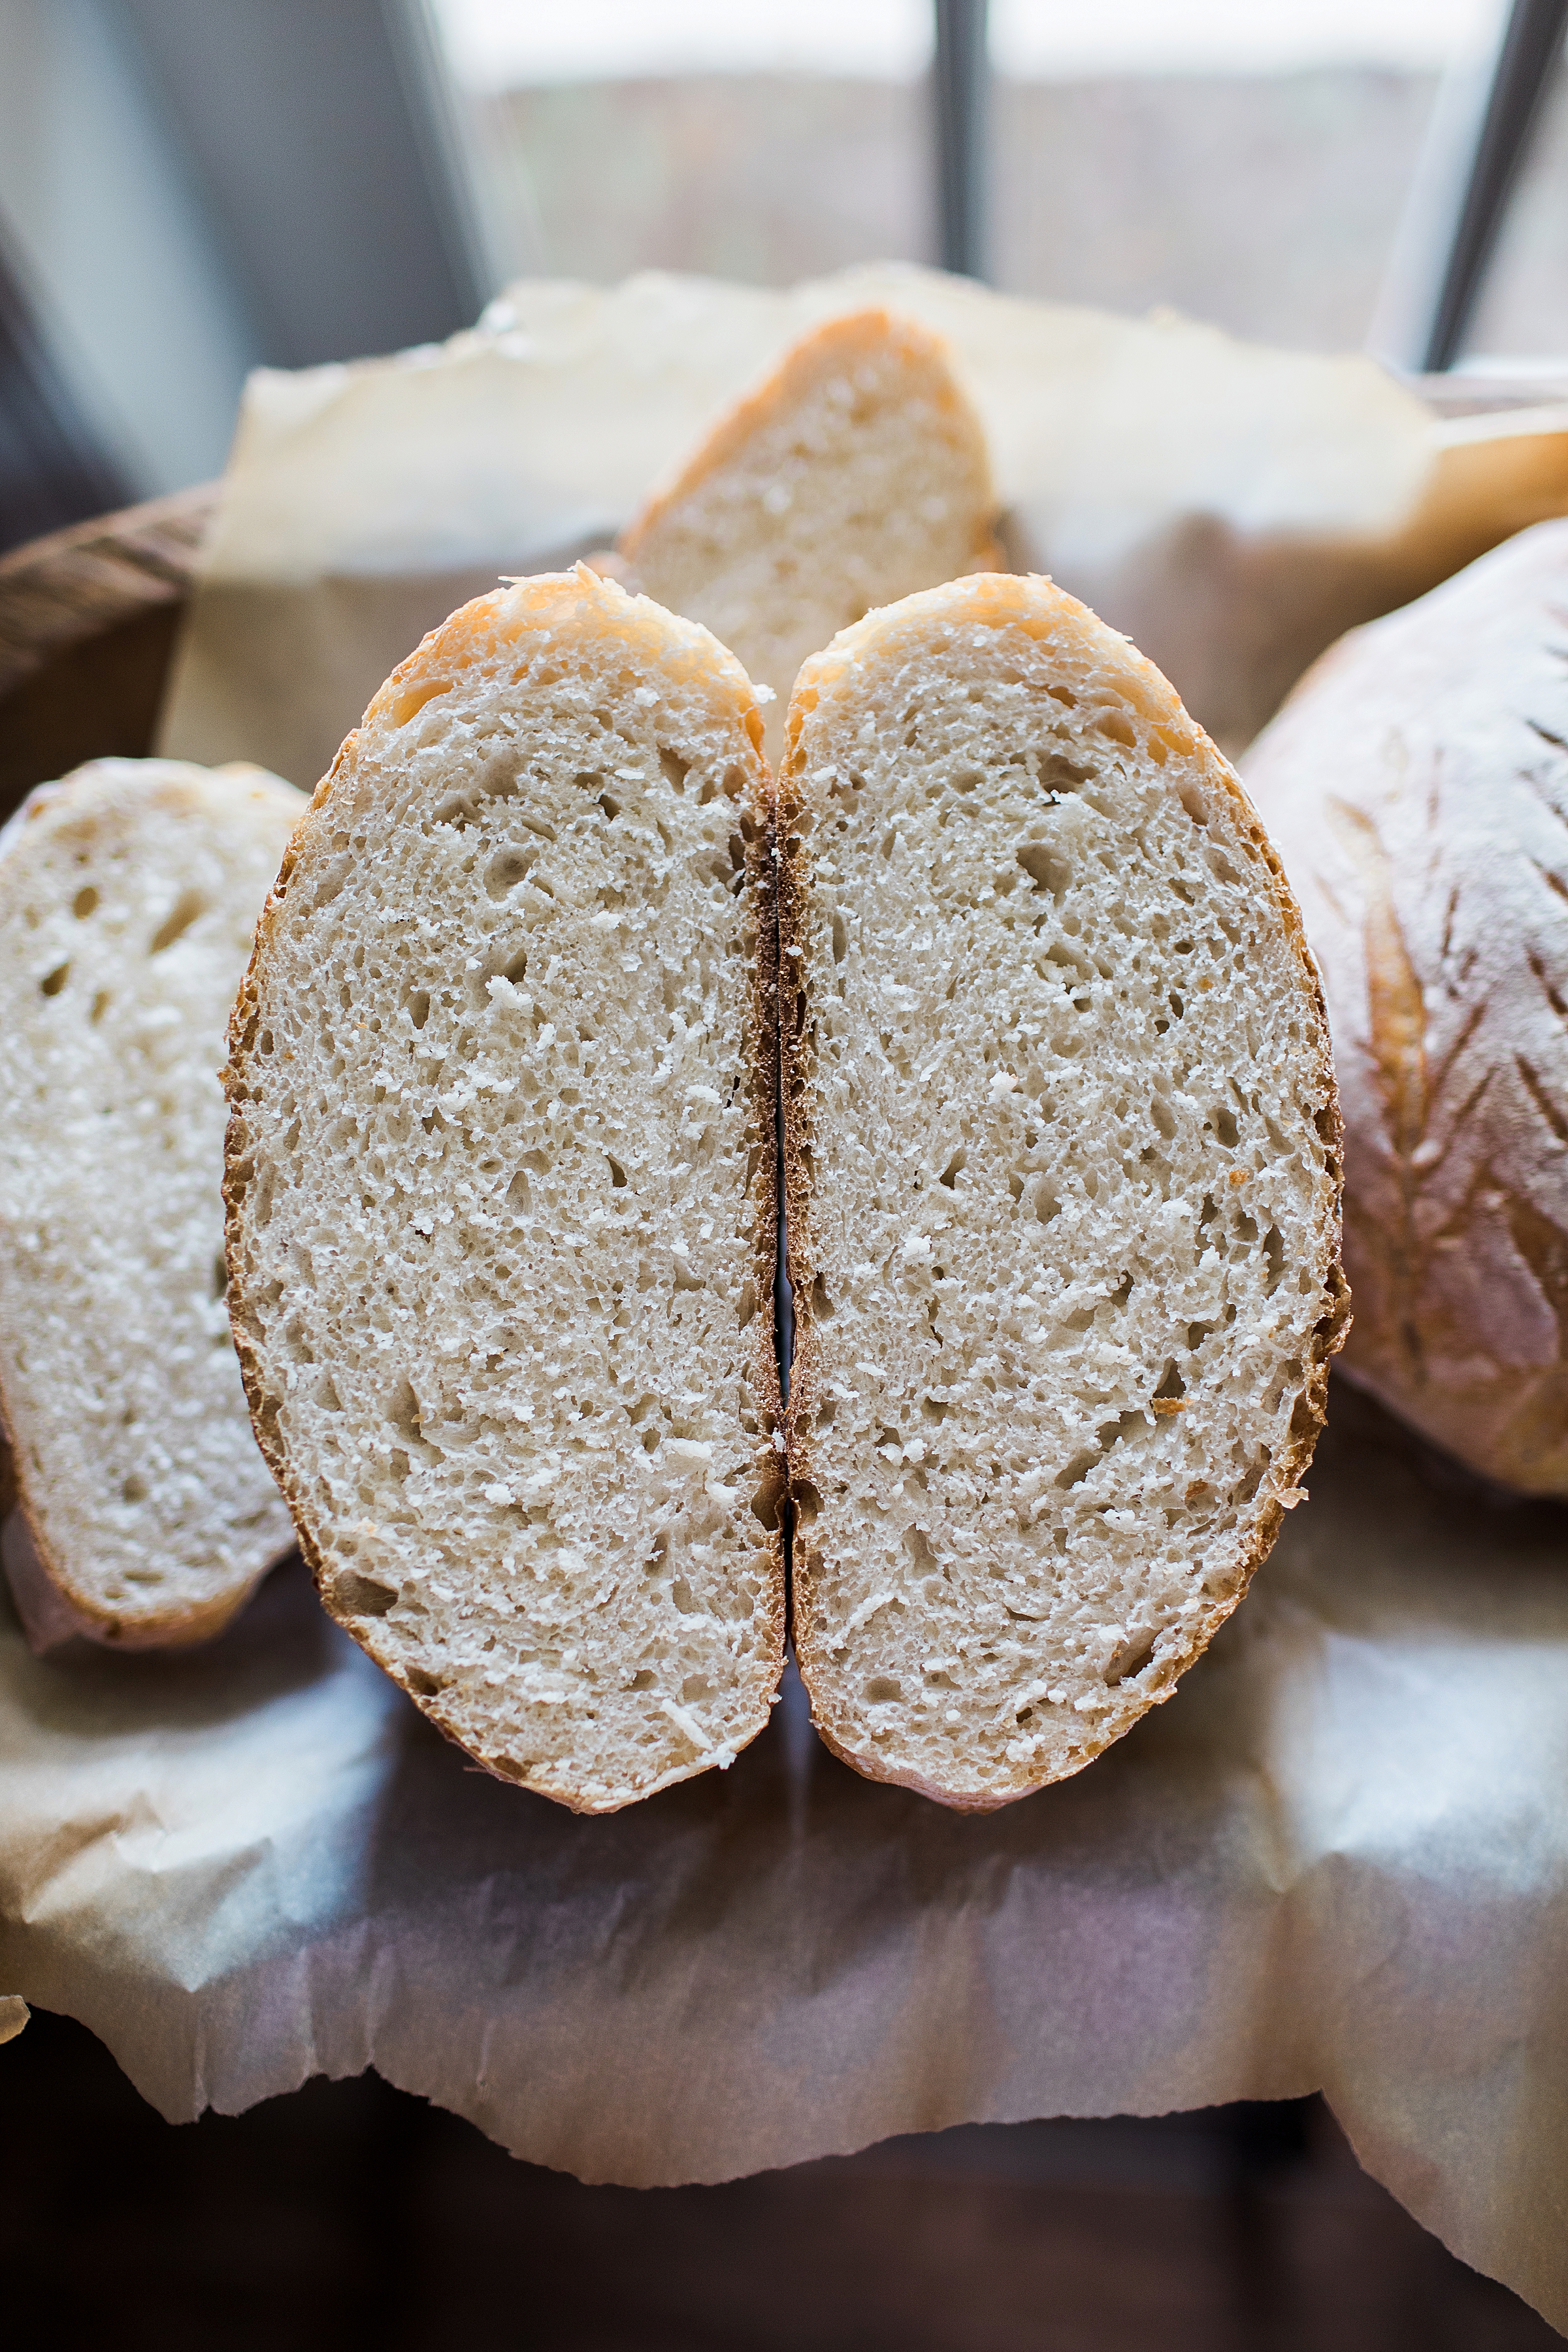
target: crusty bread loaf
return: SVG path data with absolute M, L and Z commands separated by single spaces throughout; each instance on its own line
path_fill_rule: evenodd
M 1346 1119 L 1346 1256 L 1358 1311 L 1345 1368 L 1428 1435 L 1484 1475 L 1536 1494 L 1568 1494 L 1568 521 L 1534 527 L 1411 606 L 1352 634 L 1318 664 L 1247 758 L 1247 779 L 1291 877 L 1324 978 Z
M 1084 1766 L 1171 1688 L 1235 1605 L 1292 1502 L 1313 1446 L 1346 1302 L 1337 1261 L 1339 1120 L 1321 996 L 1287 885 L 1235 777 L 1154 669 L 1083 607 L 1042 579 L 969 578 L 868 616 L 801 673 L 780 786 L 780 919 L 785 1186 L 797 1335 L 786 1427 L 795 1517 L 795 1645 L 823 1738 L 858 1769 L 970 1809 L 1000 1804 Z
M 79 1630 L 129 1645 L 195 1640 L 218 1630 L 292 1538 L 287 1512 L 252 1437 L 225 1308 L 221 1176 L 225 1113 L 218 1076 L 228 1017 L 268 887 L 307 801 L 290 786 L 254 768 L 201 769 L 169 761 L 100 760 L 35 792 L 0 834 L 0 1403 L 34 1550 Z
M 756 701 L 742 669 L 709 635 L 581 568 L 519 582 L 461 608 L 393 674 L 319 790 L 265 913 L 231 1036 L 228 1241 L 235 1328 L 254 1413 L 330 1612 L 486 1769 L 584 1811 L 609 1811 L 731 1758 L 765 1723 L 782 1663 L 784 1593 L 772 1290 L 776 1213 L 769 793 Z
M 776 698 L 767 715 L 769 755 L 782 749 L 784 711 L 801 663 L 867 611 L 997 559 L 992 538 L 995 507 L 983 427 L 952 373 L 946 344 L 928 328 L 879 308 L 830 320 L 796 341 L 764 383 L 719 423 L 669 488 L 656 497 L 624 533 L 617 550 L 627 578 L 656 601 L 704 624 Z

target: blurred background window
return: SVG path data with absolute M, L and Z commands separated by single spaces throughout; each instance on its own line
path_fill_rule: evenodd
M 1398 365 L 1568 366 L 1568 93 L 1561 60 L 1568 0 L 0 0 L 0 547 L 116 501 L 178 488 L 220 469 L 247 370 L 353 357 L 447 335 L 513 274 L 611 280 L 649 266 L 775 285 L 874 257 L 950 262 L 1015 291 L 1139 312 L 1165 304 L 1241 334 L 1306 349 L 1369 348 Z
M 932 251 L 926 90 L 934 23 L 930 0 L 571 0 L 571 5 L 516 5 L 516 0 L 436 0 L 435 16 L 470 127 L 484 214 L 504 274 L 546 274 L 608 282 L 648 266 L 777 286 L 872 257 L 926 260 Z
M 1136 312 L 1162 304 L 1251 338 L 1303 348 L 1355 350 L 1367 339 L 1443 82 L 1487 62 L 1497 37 L 1495 0 L 993 0 L 994 277 L 1006 289 Z M 1568 285 L 1568 240 L 1560 239 L 1560 283 Z

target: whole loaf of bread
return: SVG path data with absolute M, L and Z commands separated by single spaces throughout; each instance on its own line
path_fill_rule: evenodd
M 1324 977 L 1346 1130 L 1345 1259 L 1356 1310 L 1344 1368 L 1414 1424 L 1481 1474 L 1533 1494 L 1568 1494 L 1568 520 L 1530 529 L 1413 605 L 1349 635 L 1312 669 L 1244 762 L 1247 783 L 1286 866 Z

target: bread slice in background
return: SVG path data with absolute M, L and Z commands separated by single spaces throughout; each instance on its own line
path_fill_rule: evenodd
M 867 611 L 997 559 L 993 539 L 996 509 L 983 426 L 953 373 L 946 343 L 925 326 L 879 308 L 829 320 L 795 342 L 763 384 L 720 421 L 669 488 L 655 497 L 622 536 L 617 551 L 625 577 L 658 602 L 705 625 L 777 698 L 767 716 L 770 757 L 782 749 L 784 711 L 801 663 Z
M 126 1645 L 195 1641 L 220 1629 L 292 1538 L 288 1514 L 252 1435 L 226 1307 L 221 1179 L 226 1112 L 219 1078 L 230 1010 L 250 952 L 256 920 L 306 797 L 259 769 L 102 759 L 35 792 L 0 833 L 0 1406 L 34 1555 L 59 1598 L 50 1622 Z
M 795 1520 L 795 1643 L 819 1731 L 857 1769 L 966 1808 L 995 1806 L 1083 1767 L 1173 1686 L 1237 1601 L 1292 1502 L 1313 1447 L 1346 1307 L 1338 1263 L 1340 1131 L 1324 1013 L 1292 898 L 1237 779 L 1153 668 L 1082 606 L 1041 579 L 970 577 L 868 616 L 803 670 L 791 710 L 779 811 L 784 1171 L 797 1336 L 786 1428 Z
M 582 568 L 520 582 L 461 608 L 392 676 L 321 786 L 266 912 L 233 1028 L 227 1182 L 232 1309 L 254 1415 L 330 1612 L 487 1769 L 584 1811 L 607 1811 L 731 1758 L 765 1723 L 782 1664 L 784 1592 L 772 1290 L 776 1213 L 769 788 L 751 683 L 710 635 Z
M 1568 1495 L 1568 521 L 1548 521 L 1528 530 L 1408 607 L 1352 633 L 1320 661 L 1246 758 L 1247 779 L 1290 875 L 1324 978 L 1346 1118 L 1346 1256 L 1358 1306 L 1345 1369 L 1428 1435 L 1483 1475 L 1534 1494 Z

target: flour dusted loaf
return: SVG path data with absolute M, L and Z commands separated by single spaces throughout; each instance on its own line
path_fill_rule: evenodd
M 292 1539 L 288 1514 L 252 1436 L 226 1308 L 221 1185 L 225 1112 L 219 1079 L 227 1021 L 268 888 L 307 801 L 290 786 L 254 768 L 202 769 L 167 761 L 100 760 L 35 792 L 0 834 L 0 1407 L 34 1553 L 64 1608 L 53 1620 L 124 1645 L 187 1642 L 216 1632 Z
M 1325 983 L 1346 1120 L 1346 1256 L 1358 1309 L 1345 1369 L 1430 1437 L 1483 1474 L 1534 1494 L 1568 1495 L 1568 522 L 1552 521 L 1527 531 L 1407 608 L 1352 634 L 1319 663 L 1247 757 L 1247 778 L 1295 887 Z
M 917 322 L 875 308 L 828 320 L 796 342 L 764 384 L 721 421 L 670 488 L 657 497 L 622 536 L 618 553 L 635 584 L 660 603 L 705 625 L 777 698 L 767 716 L 770 756 L 782 748 L 784 711 L 801 663 L 868 610 L 994 560 L 992 532 L 996 509 L 982 425 L 954 378 L 942 339 Z
M 994 1807 L 1081 1768 L 1173 1688 L 1265 1557 L 1312 1451 L 1346 1304 L 1338 1263 L 1339 1121 L 1322 1006 L 1288 887 L 1235 777 L 1150 663 L 1047 581 L 989 574 L 962 581 L 869 615 L 804 669 L 791 710 L 779 811 L 784 1168 L 797 1336 L 786 1428 L 795 1517 L 795 1646 L 819 1730 L 858 1769 L 966 1808 Z
M 585 1811 L 610 1811 L 732 1757 L 764 1724 L 782 1664 L 784 1596 L 772 1297 L 776 1210 L 768 784 L 750 681 L 708 634 L 580 569 L 521 582 L 462 607 L 391 677 L 320 788 L 268 907 L 233 1026 L 227 1189 L 234 1325 L 259 1436 L 282 1484 L 327 1607 L 447 1733 L 491 1771 Z

